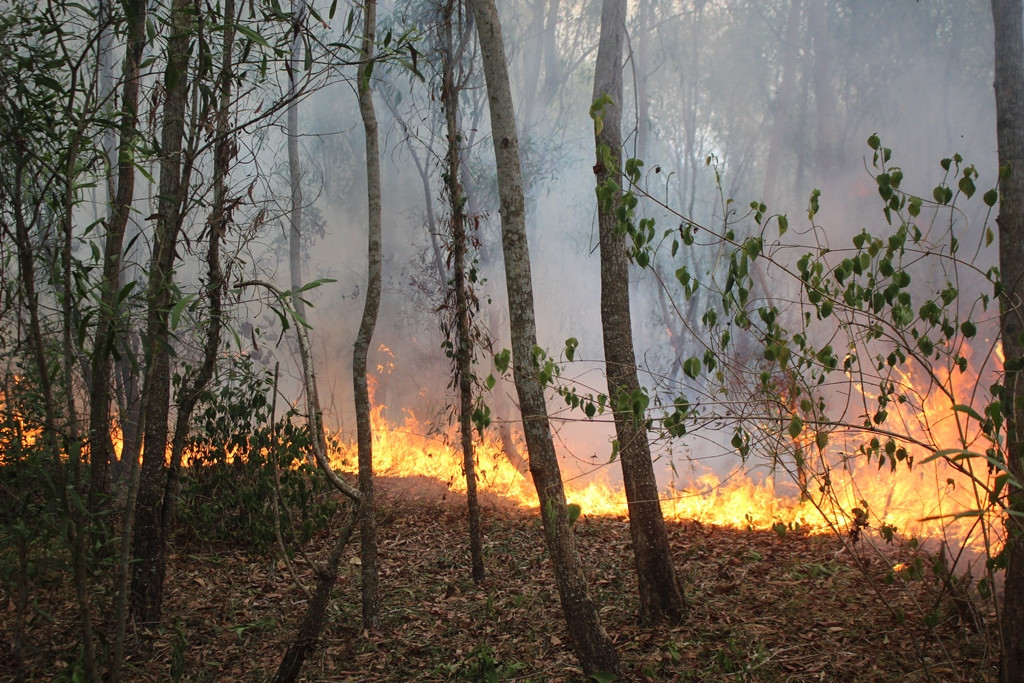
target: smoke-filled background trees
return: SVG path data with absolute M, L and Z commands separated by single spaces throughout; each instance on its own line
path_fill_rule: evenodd
M 1018 477 L 1012 394 L 1014 358 L 1002 357 L 1017 284 L 1005 282 L 1013 192 L 1008 128 L 998 130 L 993 79 L 1011 93 L 1023 74 L 994 68 L 994 25 L 1020 14 L 1019 3 L 836 2 L 832 0 L 518 1 L 501 3 L 422 0 L 375 2 L 100 2 L 5 2 L 0 23 L 0 451 L 7 648 L 2 669 L 23 681 L 54 674 L 38 663 L 50 655 L 69 678 L 131 680 L 124 666 L 145 649 L 139 628 L 169 647 L 169 676 L 187 679 L 188 629 L 167 619 L 164 594 L 181 554 L 240 546 L 262 559 L 309 604 L 281 630 L 275 681 L 298 678 L 324 629 L 361 642 L 337 650 L 347 673 L 395 627 L 388 545 L 401 503 L 375 491 L 371 474 L 434 477 L 468 498 L 474 589 L 448 584 L 444 598 L 480 590 L 490 615 L 502 578 L 483 577 L 489 551 L 474 489 L 538 507 L 548 561 L 523 571 L 525 585 L 544 585 L 551 566 L 569 631 L 532 639 L 577 657 L 553 673 L 476 641 L 462 645 L 463 664 L 432 668 L 430 677 L 662 676 L 751 672 L 764 657 L 737 654 L 735 641 L 681 655 L 676 643 L 621 658 L 623 628 L 682 629 L 701 614 L 700 557 L 684 530 L 673 527 L 670 550 L 661 515 L 795 535 L 830 531 L 901 628 L 910 608 L 887 599 L 877 585 L 903 585 L 926 633 L 904 633 L 917 675 L 943 678 L 945 670 L 1020 681 Z M 623 533 L 626 617 L 609 619 L 584 518 L 628 514 L 620 483 L 646 438 L 662 507 Z M 47 654 L 32 640 L 49 580 L 66 582 L 73 645 Z M 601 293 L 614 290 L 627 307 L 636 361 L 621 360 Z M 338 573 L 361 589 L 361 619 L 329 607 Z M 610 277 L 601 260 L 617 250 L 629 273 Z M 833 576 L 836 566 L 808 561 L 802 578 Z M 622 75 L 614 92 L 603 92 L 601 71 Z M 723 495 L 742 479 L 752 503 Z M 651 592 L 653 566 L 661 566 L 661 599 Z M 502 69 L 506 63 L 511 102 L 500 98 Z M 1012 97 L 997 119 L 1014 119 Z M 361 523 L 358 554 L 347 545 Z

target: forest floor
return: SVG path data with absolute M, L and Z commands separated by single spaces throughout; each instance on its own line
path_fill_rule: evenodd
M 638 626 L 635 620 L 636 589 L 627 521 L 583 515 L 576 523 L 579 545 L 607 629 L 617 646 L 628 681 L 995 681 L 994 619 L 961 600 L 938 596 L 939 583 L 926 562 L 922 577 L 911 579 L 859 543 L 852 554 L 837 537 L 709 527 L 694 523 L 668 524 L 671 543 L 693 612 L 682 626 Z M 469 578 L 464 497 L 448 493 L 443 484 L 401 479 L 387 482 L 379 516 L 382 629 L 368 634 L 360 628 L 358 541 L 347 548 L 320 645 L 303 669 L 303 681 L 579 681 L 583 677 L 570 650 L 550 565 L 544 550 L 537 513 L 486 500 L 484 507 L 486 581 L 478 586 Z M 304 613 L 306 601 L 281 559 L 192 542 L 175 544 L 168 569 L 162 629 L 132 633 L 127 681 L 263 681 L 271 679 Z M 77 657 L 79 625 L 71 583 L 66 573 L 34 590 L 27 633 L 26 662 L 30 680 L 66 680 Z M 0 633 L 13 633 L 14 599 L 5 586 L 0 607 Z M 0 680 L 13 675 L 10 646 L 0 643 Z M 300 579 L 312 586 L 311 567 L 296 559 Z M 313 544 L 322 551 L 333 541 L 326 533 Z

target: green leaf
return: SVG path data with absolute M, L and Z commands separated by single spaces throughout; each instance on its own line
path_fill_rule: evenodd
M 791 438 L 795 439 L 799 436 L 803 429 L 804 424 L 802 420 L 799 416 L 793 416 L 788 427 L 788 432 Z
M 814 189 L 811 194 L 808 207 L 808 219 L 812 221 L 814 217 L 820 209 L 819 201 L 821 194 L 820 190 Z
M 118 305 L 122 304 L 129 295 L 132 290 L 135 286 L 137 282 L 133 281 L 123 287 L 119 292 L 117 297 L 117 301 Z
M 195 294 L 190 294 L 181 298 L 170 311 L 171 329 L 173 330 L 177 328 L 182 314 L 184 310 L 196 296 Z
M 508 370 L 511 356 L 511 351 L 508 349 L 504 349 L 494 356 L 494 363 L 496 368 L 501 374 L 505 374 Z
M 916 217 L 920 215 L 920 213 L 923 201 L 920 197 L 913 196 L 909 198 L 908 205 L 908 212 L 912 217 Z
M 47 88 L 59 94 L 63 92 L 64 88 L 56 79 L 42 74 L 39 74 L 34 77 L 35 82 L 39 85 Z
M 983 200 L 985 204 L 989 207 L 993 207 L 998 201 L 999 195 L 998 190 L 994 189 L 989 189 L 983 196 Z
M 544 506 L 544 513 L 543 513 L 545 521 L 549 523 L 553 523 L 557 514 L 555 506 L 555 500 L 549 498 L 546 502 Z
M 605 110 L 605 107 L 614 103 L 610 96 L 604 93 L 595 99 L 590 108 L 589 113 L 594 122 L 595 135 L 600 135 L 603 130 Z
M 951 409 L 955 412 L 960 412 L 965 413 L 979 422 L 982 422 L 984 418 L 972 407 L 964 404 L 954 404 Z
M 961 178 L 958 184 L 959 189 L 968 198 L 972 197 L 976 190 L 975 184 L 970 176 L 965 176 Z
M 573 503 L 567 504 L 567 511 L 568 521 L 571 527 L 577 520 L 580 516 L 582 511 L 580 505 Z
M 270 45 L 265 38 L 256 31 L 243 24 L 236 24 L 236 29 L 251 41 L 259 45 L 269 48 Z
M 325 284 L 336 282 L 336 280 L 331 278 L 321 278 L 310 282 L 304 285 L 295 292 L 295 294 L 301 293 L 318 287 Z
M 571 362 L 575 357 L 575 352 L 578 346 L 578 339 L 574 337 L 571 337 L 565 340 L 565 349 L 564 351 L 566 359 Z

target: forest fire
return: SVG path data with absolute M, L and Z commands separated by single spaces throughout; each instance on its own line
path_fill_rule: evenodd
M 855 534 L 864 529 L 889 529 L 905 537 L 935 540 L 954 550 L 963 546 L 974 552 L 997 551 L 1001 544 L 1002 524 L 988 504 L 992 475 L 983 464 L 972 471 L 972 459 L 963 460 L 959 470 L 941 458 L 924 463 L 930 451 L 907 440 L 900 442 L 913 466 L 901 461 L 895 469 L 859 453 L 844 463 L 840 453 L 854 453 L 866 437 L 835 430 L 815 469 L 811 467 L 806 494 L 801 495 L 795 479 L 781 469 L 772 476 L 760 476 L 738 468 L 723 478 L 710 471 L 696 475 L 684 487 L 669 486 L 662 491 L 662 508 L 666 519 L 737 528 L 796 530 L 811 533 Z M 386 477 L 425 477 L 442 483 L 451 491 L 464 494 L 466 485 L 454 426 L 445 433 L 406 409 L 401 423 L 388 420 L 380 403 L 373 410 L 375 473 Z M 977 450 L 978 426 L 952 407 L 951 394 L 959 404 L 968 404 L 978 384 L 977 375 L 953 371 L 916 384 L 911 372 L 903 373 L 901 381 L 909 400 L 893 407 L 894 417 L 908 437 L 940 448 L 961 444 Z M 487 434 L 476 442 L 478 488 L 483 493 L 515 505 L 535 508 L 538 504 L 530 474 L 514 467 L 497 438 Z M 566 478 L 567 501 L 579 505 L 584 516 L 628 516 L 624 490 L 610 480 L 609 472 L 617 473 L 618 463 L 611 463 L 587 476 Z M 339 438 L 332 456 L 336 468 L 355 473 L 355 446 Z M 19 427 L 21 443 L 31 446 L 40 430 Z M 124 440 L 117 428 L 111 434 L 116 455 L 120 458 Z M 186 450 L 183 464 L 188 464 L 193 454 Z
M 970 437 L 963 412 L 954 411 L 949 396 L 933 386 L 928 393 L 915 392 L 910 374 L 903 375 L 908 400 L 892 410 L 907 439 L 897 442 L 906 449 L 912 466 L 900 461 L 895 469 L 857 452 L 858 445 L 870 438 L 851 430 L 833 430 L 829 446 L 820 454 L 817 467 L 810 470 L 806 494 L 801 495 L 793 477 L 780 470 L 772 478 L 737 469 L 723 478 L 711 472 L 698 475 L 684 487 L 670 487 L 662 492 L 662 507 L 666 519 L 738 528 L 794 530 L 810 533 L 837 533 L 857 538 L 863 530 L 881 530 L 883 537 L 895 534 L 944 544 L 953 553 L 963 546 L 975 553 L 984 553 L 986 546 L 998 551 L 1002 526 L 990 511 L 981 525 L 978 510 L 987 510 L 990 473 L 970 471 L 971 460 L 960 462 L 967 471 L 959 471 L 942 458 L 923 463 L 931 452 L 919 444 L 933 444 L 935 449 L 962 443 L 969 449 L 978 437 Z M 407 477 L 419 476 L 439 480 L 453 492 L 464 493 L 466 488 L 455 429 L 441 435 L 406 409 L 402 423 L 388 422 L 380 405 L 373 410 L 375 473 L 380 476 Z M 479 489 L 516 505 L 535 508 L 538 503 L 529 473 L 519 471 L 506 457 L 498 440 L 486 436 L 476 441 Z M 591 476 L 566 480 L 567 500 L 580 506 L 583 515 L 625 517 L 628 513 L 623 489 L 612 483 L 604 467 Z M 978 386 L 975 376 L 945 377 L 932 379 L 943 384 L 954 396 Z M 354 445 L 341 444 L 332 456 L 337 467 L 354 473 L 356 457 Z M 853 454 L 844 462 L 842 453 Z M 618 463 L 608 465 L 617 471 Z

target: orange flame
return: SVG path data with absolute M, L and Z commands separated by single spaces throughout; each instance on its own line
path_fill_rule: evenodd
M 683 488 L 670 488 L 662 493 L 661 504 L 666 519 L 742 528 L 797 528 L 812 533 L 844 532 L 858 528 L 889 526 L 903 536 L 940 539 L 955 548 L 964 543 L 979 552 L 998 549 L 1002 527 L 994 512 L 985 512 L 985 526 L 968 512 L 986 508 L 990 474 L 974 472 L 975 480 L 941 460 L 919 465 L 930 451 L 903 442 L 915 464 L 911 468 L 902 462 L 893 472 L 888 465 L 883 469 L 862 454 L 844 461 L 840 452 L 852 453 L 864 437 L 835 432 L 821 460 L 833 463 L 810 480 L 807 495 L 801 497 L 792 482 L 753 477 L 738 469 L 723 480 L 711 473 L 702 474 Z M 374 470 L 377 476 L 401 477 L 422 476 L 442 481 L 454 492 L 466 492 L 461 452 L 454 427 L 441 434 L 406 409 L 401 424 L 389 423 L 380 404 L 372 410 Z M 951 398 L 936 391 L 909 391 L 919 399 L 889 409 L 910 436 L 939 448 L 966 443 L 970 448 L 979 437 L 977 427 L 968 435 L 963 414 L 953 411 Z M 476 439 L 478 488 L 525 507 L 537 507 L 536 493 L 528 474 L 515 469 L 495 438 Z M 569 502 L 579 504 L 584 515 L 626 516 L 628 512 L 623 489 L 604 480 L 581 481 L 567 480 L 566 492 Z M 928 380 L 947 384 L 959 401 L 971 398 L 959 395 L 977 386 L 976 375 L 964 374 L 962 379 L 947 374 Z M 356 447 L 340 441 L 332 457 L 335 467 L 351 472 L 356 471 Z M 902 379 L 913 388 L 913 378 L 909 372 Z

